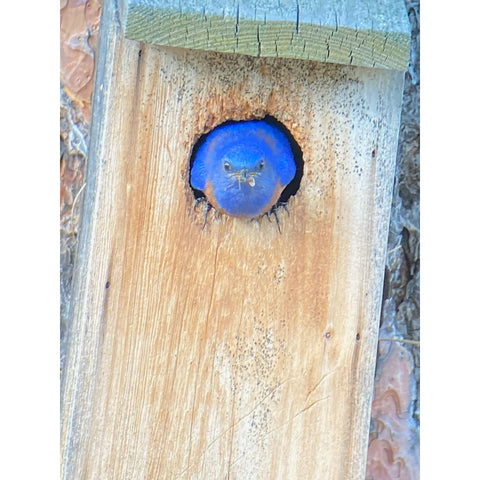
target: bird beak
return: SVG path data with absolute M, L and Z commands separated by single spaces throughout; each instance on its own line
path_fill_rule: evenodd
M 235 176 L 239 183 L 247 183 L 252 187 L 256 186 L 255 185 L 255 178 L 254 178 L 257 174 L 258 173 L 254 171 L 252 172 L 245 168 L 244 168 L 239 171 L 233 174 Z

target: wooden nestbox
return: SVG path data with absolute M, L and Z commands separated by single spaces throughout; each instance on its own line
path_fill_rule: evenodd
M 409 56 L 409 28 L 402 0 L 328 1 L 206 1 L 104 0 L 103 5 L 86 188 L 75 278 L 68 354 L 62 386 L 62 474 L 64 479 L 318 479 L 327 480 L 364 479 L 386 247 L 404 78 Z M 211 213 L 203 229 L 203 212 L 194 209 L 194 196 L 189 183 L 190 158 L 197 139 L 226 120 L 260 119 L 267 115 L 275 118 L 288 129 L 302 151 L 303 175 L 286 211 L 279 211 L 282 232 L 265 218 L 258 223 Z

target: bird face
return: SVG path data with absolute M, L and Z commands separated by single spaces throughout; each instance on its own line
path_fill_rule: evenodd
M 265 159 L 261 158 L 253 167 L 238 165 L 227 159 L 223 159 L 223 167 L 225 174 L 226 178 L 234 178 L 238 183 L 239 188 L 241 188 L 241 184 L 244 183 L 248 184 L 252 189 L 256 184 L 255 177 L 260 176 L 265 167 Z
M 209 196 L 220 211 L 235 216 L 255 217 L 266 211 L 277 201 L 282 189 L 278 192 L 277 178 L 269 160 L 265 157 L 265 153 L 253 145 L 244 145 L 240 148 L 233 148 L 227 152 L 224 157 L 219 160 L 217 167 L 210 176 L 215 182 L 210 181 L 212 191 Z

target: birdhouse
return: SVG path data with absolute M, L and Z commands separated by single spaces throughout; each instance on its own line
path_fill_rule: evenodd
M 409 56 L 409 27 L 403 2 L 285 1 L 206 1 L 104 0 L 103 5 L 86 184 L 72 304 L 70 337 L 62 390 L 62 474 L 64 479 L 364 479 L 386 248 L 404 78 Z M 249 194 L 269 184 L 277 186 L 258 210 L 249 210 Z M 237 136 L 239 125 L 254 125 L 228 146 L 218 133 L 227 127 Z M 259 123 L 282 133 L 259 133 Z M 204 171 L 201 175 L 193 169 L 197 158 Z

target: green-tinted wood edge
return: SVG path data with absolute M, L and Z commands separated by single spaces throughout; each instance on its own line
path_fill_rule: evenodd
M 352 14 L 348 17 L 336 13 L 336 8 L 345 9 L 349 6 L 338 0 L 332 1 L 332 13 L 326 16 L 325 22 L 307 14 L 306 7 L 299 2 L 292 4 L 299 6 L 292 11 L 280 14 L 273 9 L 268 15 L 255 10 L 255 15 L 251 15 L 245 5 L 253 2 L 235 2 L 229 7 L 213 7 L 210 2 L 204 2 L 206 6 L 201 9 L 200 2 L 193 1 L 176 8 L 168 0 L 160 2 L 153 0 L 123 0 L 122 10 L 125 33 L 128 38 L 144 42 L 168 46 L 242 54 L 265 57 L 284 57 L 360 66 L 404 70 L 408 68 L 410 45 L 410 30 L 403 2 L 392 0 L 388 7 L 392 17 L 390 22 L 382 10 L 376 17 L 375 6 L 375 0 L 356 3 L 363 9 L 367 8 L 370 17 Z

